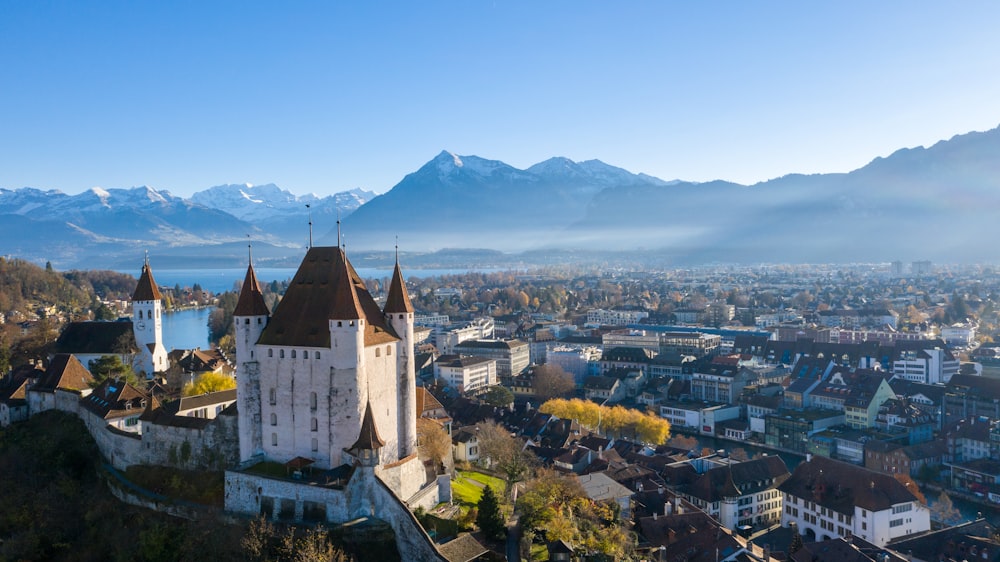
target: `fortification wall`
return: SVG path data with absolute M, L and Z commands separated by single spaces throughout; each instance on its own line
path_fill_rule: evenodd
M 168 466 L 185 469 L 199 469 L 222 470 L 237 463 L 239 453 L 237 420 L 235 416 L 222 415 L 212 420 L 202 428 L 181 427 L 143 422 L 142 453 L 139 458 L 135 459 L 137 463 Z

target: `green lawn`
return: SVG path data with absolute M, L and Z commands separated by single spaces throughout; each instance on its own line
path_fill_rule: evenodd
M 502 493 L 505 488 L 505 482 L 501 479 L 484 473 L 471 471 L 460 471 L 459 476 L 479 482 L 485 485 L 490 485 L 497 493 Z
M 472 506 L 477 505 L 482 495 L 482 488 L 461 477 L 451 482 L 453 498 L 456 502 Z

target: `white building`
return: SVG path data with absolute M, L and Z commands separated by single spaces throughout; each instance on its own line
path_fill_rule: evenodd
M 490 358 L 496 360 L 496 366 L 497 374 L 502 380 L 506 380 L 510 377 L 519 375 L 525 371 L 530 363 L 530 346 L 526 341 L 515 340 L 476 339 L 463 341 L 452 348 L 452 353 L 456 354 Z
M 446 355 L 438 358 L 434 365 L 435 379 L 442 383 L 455 389 L 460 392 L 474 394 L 498 383 L 497 376 L 497 360 L 488 358 L 473 356 Z
M 602 348 L 597 346 L 575 346 L 557 343 L 548 345 L 546 355 L 546 363 L 558 366 L 568 373 L 572 374 L 577 385 L 582 385 L 586 377 L 593 374 L 597 374 L 602 353 Z
M 446 354 L 456 353 L 455 346 L 467 340 L 484 339 L 493 338 L 495 325 L 493 318 L 482 317 L 467 323 L 447 327 L 443 326 L 436 326 L 433 335 L 434 342 L 441 353 Z
M 379 308 L 340 247 L 310 247 L 278 308 L 271 314 L 265 304 L 252 265 L 248 269 L 235 312 L 240 458 L 246 466 L 265 459 L 283 463 L 299 458 L 308 460 L 314 468 L 328 469 L 361 461 L 353 451 L 366 418 L 371 418 L 368 441 L 380 443 L 373 466 L 391 465 L 397 473 L 386 482 L 400 498 L 407 498 L 423 484 L 422 467 L 416 457 L 416 409 L 413 355 L 413 310 L 397 263 L 383 311 Z
M 950 326 L 941 328 L 941 337 L 949 346 L 956 347 L 971 347 L 975 341 L 977 329 L 975 324 L 957 323 Z
M 648 312 L 631 310 L 616 310 L 594 309 L 587 313 L 586 325 L 598 327 L 601 326 L 625 326 L 638 323 L 641 320 L 648 317 Z
M 826 458 L 807 455 L 807 460 L 798 465 L 790 478 L 778 487 L 783 495 L 784 510 L 780 524 L 786 528 L 793 520 L 807 541 L 856 536 L 880 547 L 897 538 L 930 530 L 929 510 L 900 482 L 890 475 L 872 471 L 855 465 Z
M 948 349 L 935 348 L 928 349 L 916 349 L 902 351 L 892 365 L 893 377 L 915 382 L 929 384 L 948 383 L 952 377 L 959 372 L 960 362 Z
M 683 470 L 683 465 L 690 465 L 699 475 L 677 489 L 679 494 L 719 521 L 724 527 L 735 531 L 738 527 L 746 525 L 765 527 L 777 524 L 781 520 L 782 508 L 782 498 L 778 488 L 790 475 L 784 462 L 779 456 L 769 456 L 743 462 L 737 462 L 727 459 L 698 458 L 673 464 L 667 467 L 667 475 L 676 470 Z

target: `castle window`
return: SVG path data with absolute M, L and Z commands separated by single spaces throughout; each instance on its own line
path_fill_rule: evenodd
M 153 311 L 149 310 L 147 312 L 147 319 L 152 319 L 152 312 Z
M 257 325 L 262 324 L 262 318 L 258 317 L 257 320 Z
M 317 393 L 311 391 L 310 396 L 310 409 L 312 410 L 316 410 L 317 408 Z
M 342 327 L 343 325 L 342 321 L 338 321 L 337 323 L 337 327 Z
M 282 350 L 279 350 L 279 358 L 284 358 L 285 356 L 285 352 L 282 348 Z
M 294 350 L 291 350 L 291 358 L 295 359 L 296 357 L 296 350 L 292 349 Z
M 311 441 L 312 451 L 318 451 L 318 439 L 314 438 Z
M 273 349 L 268 349 L 268 357 L 273 357 Z
M 403 319 L 404 317 L 404 315 L 403 314 L 399 314 L 399 319 Z
M 304 359 L 308 359 L 309 358 L 309 354 L 308 350 L 304 350 L 303 353 L 303 357 Z
M 245 325 L 249 325 L 250 324 L 250 320 L 249 318 L 245 318 L 245 322 L 244 320 Z
M 391 356 L 392 354 L 392 348 L 391 346 L 387 346 L 386 350 L 387 352 L 387 356 Z
M 254 351 L 251 350 L 251 359 L 255 358 L 254 357 Z
M 269 402 L 272 406 L 276 404 L 276 390 L 272 387 L 269 391 Z
M 380 350 L 381 349 L 377 348 L 375 350 L 375 357 L 380 357 Z
M 275 413 L 271 413 L 270 416 L 270 423 L 273 427 L 277 425 L 277 417 Z
M 271 443 L 272 441 L 272 446 L 277 446 L 278 442 L 276 433 L 272 433 L 271 438 L 272 436 Z
M 311 418 L 310 427 L 311 431 L 315 432 L 318 431 L 318 422 L 316 418 Z
M 320 352 L 318 351 L 316 352 L 315 353 L 315 359 L 320 359 Z

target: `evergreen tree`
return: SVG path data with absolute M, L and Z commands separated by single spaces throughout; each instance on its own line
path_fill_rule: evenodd
M 506 534 L 506 528 L 497 496 L 490 486 L 485 486 L 482 496 L 477 507 L 478 511 L 476 522 L 479 527 L 487 537 L 493 540 L 502 540 Z

